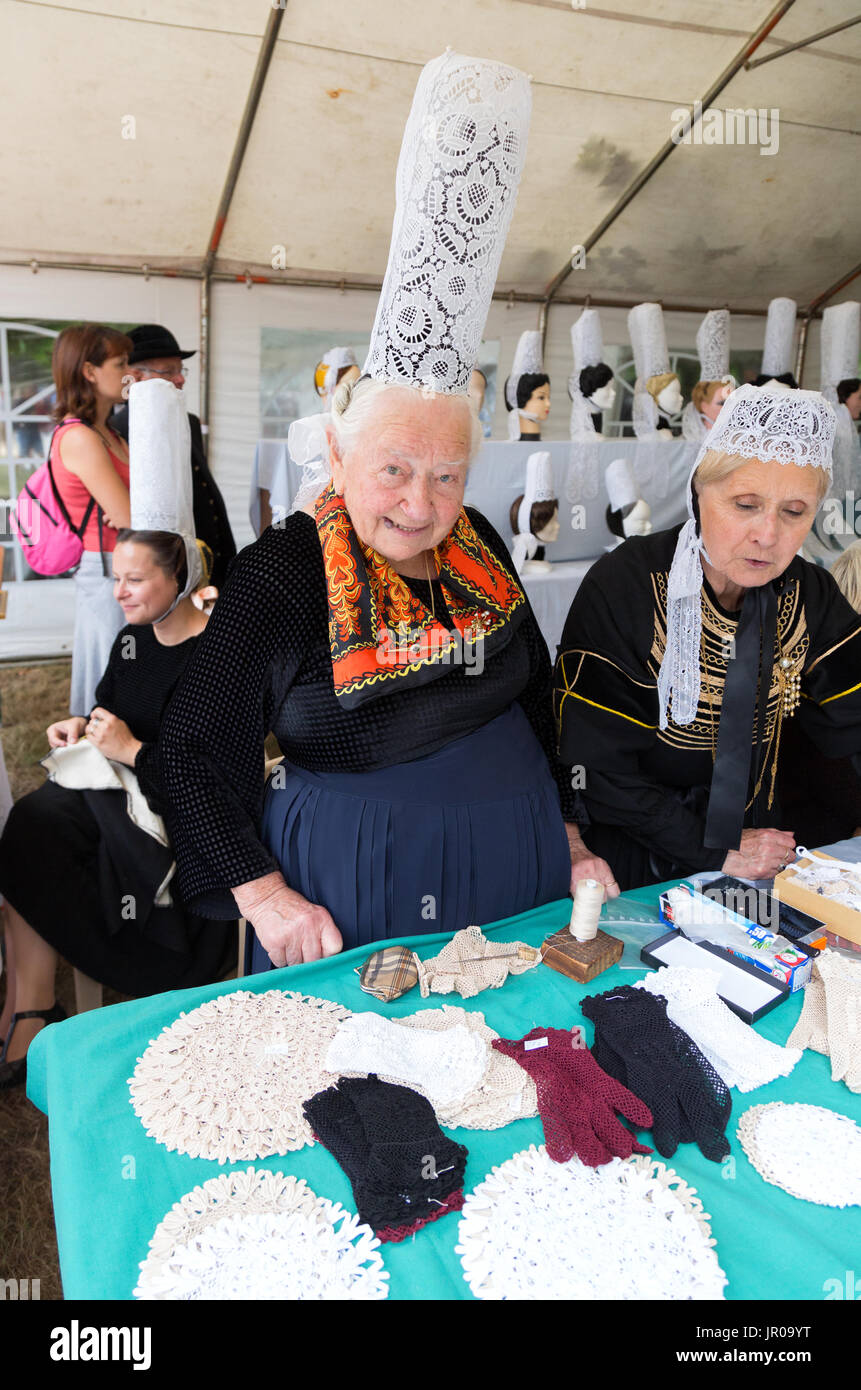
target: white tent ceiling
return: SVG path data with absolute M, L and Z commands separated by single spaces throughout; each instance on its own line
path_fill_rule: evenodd
M 575 0 L 284 0 L 282 23 L 215 262 L 215 271 L 259 273 L 278 278 L 379 283 L 386 265 L 399 141 L 420 66 L 446 46 L 512 63 L 533 74 L 534 108 L 527 164 L 497 288 L 540 297 L 577 244 L 583 244 L 670 136 L 673 110 L 704 96 L 775 7 L 771 0 L 607 0 L 580 8 Z M 29 260 L 201 270 L 272 5 L 259 0 L 0 0 L 6 64 L 0 261 Z M 703 308 L 727 301 L 736 309 L 762 310 L 774 294 L 790 294 L 806 306 L 858 264 L 859 160 L 858 80 L 861 75 L 861 24 L 733 78 L 713 105 L 779 111 L 779 150 L 769 157 L 752 145 L 679 145 L 596 244 L 560 293 L 624 301 L 646 296 Z M 756 52 L 759 58 L 859 13 L 859 0 L 797 0 Z M 284 275 L 270 266 L 277 247 L 285 247 Z M 857 281 L 836 298 L 857 296 Z

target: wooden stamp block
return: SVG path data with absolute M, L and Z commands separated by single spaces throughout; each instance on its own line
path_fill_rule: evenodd
M 623 942 L 599 929 L 595 938 L 586 942 L 578 942 L 566 927 L 547 937 L 543 944 L 543 963 L 563 974 L 582 983 L 587 983 L 618 961 L 623 953 Z

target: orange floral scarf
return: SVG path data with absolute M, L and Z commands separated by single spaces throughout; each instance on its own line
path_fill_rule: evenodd
M 359 541 L 343 500 L 330 484 L 316 500 L 315 515 L 324 563 L 329 609 L 329 626 L 335 693 L 340 703 L 348 709 L 390 691 L 415 687 L 441 677 L 458 660 L 464 644 L 482 648 L 484 660 L 505 646 L 525 613 L 526 599 L 518 583 L 477 534 L 463 508 L 449 534 L 435 552 L 441 585 L 453 629 L 447 628 L 414 594 L 406 581 L 380 553 Z

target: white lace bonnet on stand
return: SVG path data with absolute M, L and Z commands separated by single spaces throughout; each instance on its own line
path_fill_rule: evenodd
M 472 1293 L 479 1299 L 566 1300 L 722 1299 L 727 1279 L 719 1265 L 707 1214 L 695 1192 L 671 1169 L 646 1157 L 613 1160 L 595 1170 L 575 1158 L 566 1164 L 551 1161 L 543 1145 L 524 1150 L 496 1168 L 466 1198 L 459 1225 L 457 1252 Z
M 693 510 L 693 478 L 707 451 L 717 450 L 737 457 L 823 468 L 831 476 L 831 460 L 836 421 L 833 409 L 818 392 L 772 390 L 744 384 L 729 396 L 696 456 L 687 484 L 688 520 L 680 531 L 669 575 L 667 601 L 667 643 L 658 678 L 661 729 L 667 728 L 672 698 L 672 718 L 675 725 L 688 725 L 695 716 L 700 696 L 701 593 L 703 578 L 701 556 L 705 554 Z
M 329 404 L 337 385 L 338 374 L 342 369 L 358 365 L 356 357 L 352 347 L 346 346 L 332 348 L 323 355 L 320 365 L 326 367 L 323 383 L 323 396 Z
M 836 388 L 840 381 L 857 376 L 859 357 L 861 350 L 861 304 L 857 300 L 825 308 L 821 328 L 821 392 L 832 405 L 837 406 L 838 400 Z
M 515 68 L 489 60 L 466 57 L 448 50 L 422 69 L 404 133 L 396 175 L 396 203 L 389 257 L 363 373 L 381 382 L 408 385 L 436 393 L 465 395 L 478 353 L 525 159 L 531 104 L 530 78 Z M 290 425 L 287 448 L 293 461 L 313 470 L 301 488 L 291 510 L 298 510 L 316 497 L 329 476 L 326 418 L 316 417 Z
M 517 407 L 517 392 L 520 378 L 525 375 L 535 375 L 544 373 L 542 333 L 538 330 L 524 330 L 518 338 L 511 370 L 505 386 L 505 399 L 509 410 L 508 421 L 509 437 L 513 440 L 518 439 L 520 434 L 520 414 L 525 414 L 529 418 L 535 418 Z
M 729 373 L 730 335 L 730 315 L 728 309 L 708 310 L 697 331 L 696 344 L 700 365 L 699 381 L 706 382 L 721 381 L 735 387 L 735 380 Z M 689 441 L 700 442 L 708 432 L 708 428 L 692 400 L 686 404 L 682 413 L 682 435 Z
M 571 327 L 571 337 L 573 361 L 573 369 L 569 382 L 569 394 L 571 398 L 570 435 L 572 441 L 582 436 L 594 436 L 595 432 L 591 408 L 579 389 L 580 374 L 585 368 L 596 366 L 603 362 L 603 341 L 600 316 L 596 309 L 586 307 Z
M 760 375 L 773 378 L 793 372 L 793 349 L 797 308 L 797 302 L 787 297 L 778 297 L 769 302 Z
M 636 376 L 632 412 L 632 422 L 638 438 L 654 433 L 658 423 L 658 407 L 645 386 L 650 377 L 670 372 L 670 363 L 662 307 L 659 303 L 647 302 L 636 306 L 629 311 L 627 321 L 634 358 Z
M 154 378 L 130 384 L 129 392 L 129 484 L 131 525 L 133 529 L 178 533 L 184 541 L 187 563 L 187 583 L 177 598 L 178 602 L 199 587 L 203 574 L 202 558 L 196 542 L 193 501 L 190 428 L 184 392 L 165 379 Z
M 144 1301 L 183 1300 L 377 1300 L 387 1298 L 389 1277 L 383 1266 L 379 1240 L 356 1216 L 328 1199 L 317 1197 L 304 1180 L 251 1167 L 208 1180 L 177 1201 L 156 1228 L 133 1295 Z

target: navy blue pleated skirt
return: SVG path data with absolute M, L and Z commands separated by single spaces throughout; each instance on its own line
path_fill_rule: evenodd
M 287 764 L 270 777 L 265 799 L 261 837 L 279 864 L 287 884 L 310 901 L 327 908 L 344 938 L 344 950 L 394 937 L 455 931 L 472 923 L 487 924 L 565 897 L 570 887 L 570 856 L 558 793 L 543 751 L 520 705 L 516 704 L 472 734 L 455 740 L 435 753 L 409 762 L 366 773 L 313 772 Z M 251 974 L 271 968 L 268 956 L 254 936 L 248 956 Z

